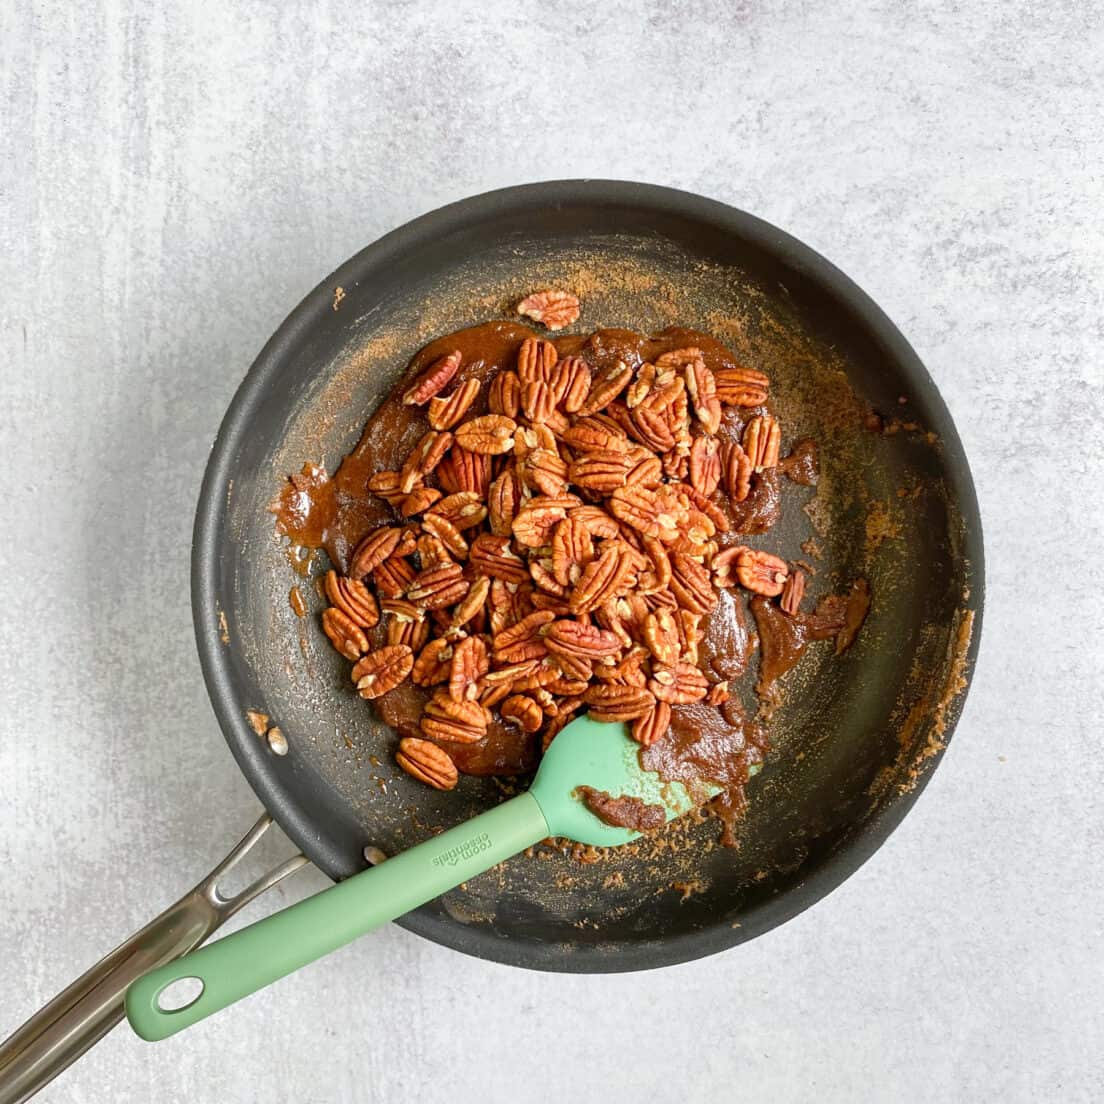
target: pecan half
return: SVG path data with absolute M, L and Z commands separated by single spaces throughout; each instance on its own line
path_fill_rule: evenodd
M 388 646 L 406 646 L 414 653 L 420 651 L 428 641 L 430 629 L 430 623 L 423 617 L 395 616 L 388 619 L 386 629 L 386 642 Z
M 410 602 L 429 610 L 439 609 L 458 603 L 467 593 L 469 584 L 463 575 L 463 570 L 459 564 L 450 563 L 433 566 L 418 573 L 407 589 L 406 595 Z
M 529 452 L 525 460 L 520 466 L 525 483 L 542 494 L 549 496 L 559 496 L 567 490 L 568 480 L 568 465 L 556 451 L 542 448 L 536 448 Z
M 541 379 L 530 382 L 523 383 L 522 388 L 521 405 L 524 416 L 533 422 L 538 423 L 545 421 L 552 416 L 555 409 L 555 400 L 549 383 Z
M 415 380 L 404 394 L 403 399 L 404 404 L 423 405 L 443 390 L 455 375 L 461 365 L 462 355 L 460 351 L 454 351 L 435 360 Z
M 469 452 L 484 455 L 499 455 L 510 451 L 514 445 L 514 434 L 517 428 L 516 424 L 513 420 L 502 415 L 491 414 L 476 418 L 461 424 L 456 430 L 455 436 L 458 444 Z
M 484 533 L 476 537 L 472 545 L 469 561 L 476 573 L 509 583 L 520 583 L 528 580 L 528 570 L 523 560 L 510 549 L 510 538 Z
M 528 317 L 544 325 L 550 330 L 558 330 L 575 322 L 579 318 L 580 307 L 578 298 L 570 293 L 556 289 L 547 289 L 528 296 L 517 305 L 518 314 Z
M 584 695 L 584 701 L 588 706 L 588 716 L 597 721 L 608 722 L 626 722 L 635 720 L 651 712 L 655 704 L 655 698 L 649 690 L 637 686 L 614 683 L 604 683 L 590 686 Z
M 399 512 L 404 517 L 411 517 L 423 512 L 442 498 L 442 492 L 437 489 L 423 486 L 415 489 L 403 498 L 399 504 Z
M 512 523 L 513 536 L 521 545 L 531 548 L 542 547 L 550 542 L 552 532 L 556 525 L 565 518 L 567 512 L 565 506 L 542 504 L 542 499 L 535 499 L 521 507 Z
M 336 607 L 360 628 L 365 629 L 373 627 L 379 621 L 379 609 L 375 598 L 365 585 L 358 580 L 341 576 L 331 569 L 325 577 L 325 593 L 332 605 Z
M 541 658 L 547 652 L 541 640 L 542 630 L 555 619 L 555 615 L 549 611 L 538 610 L 528 615 L 513 625 L 495 634 L 492 641 L 496 662 L 505 663 L 514 663 L 533 658 Z M 522 654 L 532 650 L 532 655 Z
M 633 373 L 630 367 L 620 361 L 604 374 L 594 381 L 585 401 L 579 409 L 578 414 L 583 417 L 602 411 L 615 400 L 631 381 Z
M 532 697 L 520 694 L 507 697 L 499 707 L 499 711 L 503 718 L 514 721 L 527 733 L 536 732 L 541 726 L 544 720 L 542 708 Z
M 402 558 L 392 556 L 379 565 L 372 574 L 372 580 L 380 595 L 386 598 L 398 598 L 403 596 L 415 577 L 415 571 L 408 561 Z
M 792 617 L 798 614 L 805 590 L 805 574 L 800 570 L 795 570 L 787 576 L 781 595 L 779 605 L 784 612 Z
M 520 382 L 516 373 L 511 370 L 506 370 L 498 373 L 491 381 L 488 392 L 488 408 L 492 414 L 497 414 L 515 420 L 520 410 Z
M 489 594 L 492 580 L 486 576 L 479 576 L 471 584 L 467 593 L 455 608 L 450 622 L 451 628 L 456 629 L 460 628 L 472 621 L 485 607 Z
M 443 638 L 438 638 L 427 643 L 414 662 L 411 673 L 411 680 L 416 686 L 429 687 L 447 681 L 450 674 L 454 649 L 453 641 Z
M 551 379 L 551 386 L 556 403 L 568 414 L 576 413 L 586 400 L 592 384 L 592 372 L 585 360 L 577 356 L 569 356 L 558 362 Z
M 656 367 L 662 370 L 676 370 L 682 368 L 696 361 L 703 361 L 705 355 L 699 347 L 680 347 L 662 354 L 655 360 Z
M 708 436 L 700 436 L 694 439 L 689 456 L 689 478 L 691 486 L 701 494 L 707 497 L 713 494 L 719 484 L 721 475 L 720 444 L 715 437 Z
M 440 688 L 426 705 L 420 722 L 423 735 L 431 739 L 451 741 L 457 743 L 476 743 L 486 736 L 489 716 L 485 708 L 477 701 L 464 698 L 458 701 L 452 697 L 449 690 Z
M 326 608 L 322 615 L 322 626 L 325 633 L 337 651 L 346 658 L 355 661 L 368 649 L 370 643 L 359 625 L 337 606 Z
M 667 543 L 676 539 L 679 533 L 677 514 L 665 508 L 667 504 L 666 499 L 661 499 L 658 491 L 641 486 L 634 486 L 615 489 L 609 500 L 609 508 L 615 517 L 646 536 L 656 538 Z
M 403 491 L 408 493 L 423 482 L 424 478 L 436 469 L 452 445 L 453 437 L 451 433 L 432 430 L 421 438 L 404 464 L 400 476 L 400 486 Z
M 436 430 L 449 430 L 459 423 L 475 401 L 480 388 L 479 379 L 470 378 L 462 382 L 448 397 L 434 397 L 430 402 L 428 413 L 429 424 Z
M 553 573 L 558 583 L 565 587 L 575 585 L 584 567 L 595 557 L 592 537 L 584 521 L 570 516 L 559 521 L 553 529 L 551 541 Z
M 783 591 L 788 573 L 788 567 L 785 561 L 766 552 L 740 547 L 735 558 L 735 573 L 740 584 L 749 590 L 770 597 L 778 595 Z
M 742 446 L 754 469 L 758 471 L 777 466 L 779 458 L 781 433 L 779 424 L 776 419 L 769 415 L 753 417 L 745 426 L 742 439 Z
M 769 385 L 768 377 L 753 369 L 733 366 L 714 370 L 714 375 L 717 397 L 723 404 L 744 407 L 753 407 L 760 406 L 766 402 Z
M 468 555 L 469 546 L 457 527 L 449 520 L 439 515 L 428 514 L 423 517 L 422 526 L 426 533 L 437 538 L 451 555 L 462 559 Z
M 417 539 L 416 549 L 423 568 L 427 568 L 438 564 L 454 562 L 448 550 L 439 538 L 429 533 L 424 533 Z
M 634 380 L 630 384 L 626 391 L 625 402 L 629 409 L 633 409 L 647 398 L 655 384 L 657 372 L 656 364 L 644 363 L 639 369 Z
M 721 458 L 726 493 L 735 502 L 743 502 L 750 492 L 750 481 L 753 468 L 751 460 L 740 445 L 734 442 L 727 442 L 722 445 Z
M 350 573 L 351 577 L 362 578 L 367 575 L 392 554 L 399 542 L 401 532 L 398 528 L 384 527 L 371 532 L 357 545 L 351 558 Z
M 401 739 L 396 757 L 397 764 L 410 776 L 436 789 L 446 791 L 456 787 L 458 780 L 458 771 L 451 757 L 441 748 L 429 741 L 412 737 Z
M 402 478 L 398 472 L 388 471 L 374 473 L 369 479 L 367 485 L 370 492 L 382 498 L 393 506 L 399 506 L 408 493 L 402 490 Z
M 675 617 L 669 609 L 663 609 L 648 614 L 642 629 L 642 634 L 647 647 L 658 662 L 668 665 L 674 664 L 679 658 L 681 650 L 681 643 Z
M 473 700 L 478 696 L 478 681 L 489 671 L 489 660 L 486 645 L 480 636 L 469 636 L 455 646 L 449 680 L 449 695 L 454 701 Z
M 604 449 L 583 453 L 572 462 L 569 471 L 570 482 L 576 485 L 603 495 L 608 495 L 618 488 L 626 485 L 628 473 L 632 465 L 632 460 L 626 450 L 608 450 Z
M 697 418 L 708 434 L 715 434 L 719 429 L 722 413 L 721 404 L 716 395 L 716 382 L 712 372 L 707 368 L 703 360 L 697 358 L 685 366 L 684 372 L 685 383 Z
M 573 508 L 568 511 L 568 516 L 574 520 L 582 521 L 593 538 L 612 539 L 618 537 L 620 529 L 616 520 L 611 517 L 600 506 L 584 505 Z
M 616 655 L 621 650 L 621 643 L 613 632 L 576 621 L 564 620 L 557 620 L 550 625 L 545 635 L 546 646 L 550 652 L 561 657 L 576 657 L 586 660 L 599 660 Z
M 648 688 L 658 700 L 672 704 L 689 704 L 703 699 L 709 691 L 709 684 L 705 674 L 690 662 L 680 661 L 672 665 L 657 664 L 649 681 Z
M 630 444 L 624 431 L 615 423 L 610 423 L 598 417 L 580 419 L 562 435 L 565 444 L 582 452 L 589 452 L 601 450 L 610 450 L 617 451 L 626 450 Z
M 636 577 L 633 561 L 626 546 L 619 541 L 607 541 L 598 556 L 584 567 L 570 595 L 569 602 L 571 609 L 577 613 L 588 612 L 619 596 L 631 587 Z
M 683 609 L 695 614 L 705 614 L 711 609 L 716 600 L 708 569 L 684 553 L 676 552 L 671 557 L 672 573 L 670 583 L 670 589 Z
M 491 476 L 491 459 L 489 455 L 472 452 L 456 444 L 437 468 L 437 477 L 443 489 L 449 493 L 468 491 L 474 492 L 482 497 L 486 495 Z
M 645 747 L 649 747 L 663 737 L 669 729 L 671 717 L 670 705 L 664 701 L 656 701 L 654 708 L 634 722 L 631 729 L 632 738 Z
M 471 491 L 461 491 L 448 496 L 437 502 L 429 512 L 432 516 L 446 518 L 460 531 L 480 524 L 487 515 L 487 510 L 478 494 Z
M 722 681 L 717 683 L 712 686 L 706 696 L 705 700 L 708 705 L 718 706 L 729 700 L 730 696 L 730 690 L 727 682 Z
M 352 678 L 361 697 L 371 699 L 379 697 L 401 684 L 412 671 L 414 660 L 412 650 L 407 646 L 401 644 L 381 648 L 366 655 L 357 662 L 352 671 Z
M 494 535 L 508 537 L 512 534 L 512 523 L 521 502 L 521 492 L 514 469 L 510 467 L 491 483 L 488 493 L 488 511 L 491 531 Z
M 525 385 L 538 381 L 549 383 L 553 378 L 554 369 L 558 359 L 558 353 L 555 346 L 552 342 L 536 338 L 526 338 L 518 349 L 517 366 L 517 376 L 524 392 Z

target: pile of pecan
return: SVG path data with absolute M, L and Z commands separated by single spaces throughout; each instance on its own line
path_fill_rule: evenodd
M 346 577 L 329 571 L 323 628 L 339 652 L 355 663 L 351 676 L 364 699 L 378 698 L 408 679 L 432 692 L 420 721 L 422 737 L 401 740 L 397 760 L 407 773 L 438 789 L 452 789 L 459 777 L 448 747 L 483 740 L 493 715 L 530 733 L 541 731 L 543 747 L 583 708 L 596 720 L 629 723 L 634 738 L 647 747 L 668 731 L 672 706 L 705 700 L 717 706 L 730 690 L 698 666 L 703 619 L 715 604 L 717 589 L 737 585 L 780 600 L 791 614 L 800 603 L 804 577 L 774 555 L 737 545 L 721 549 L 718 538 L 729 529 L 723 498 L 741 502 L 749 493 L 752 473 L 779 464 L 780 430 L 775 418 L 761 411 L 745 423 L 740 440 L 718 436 L 725 405 L 762 409 L 768 396 L 767 376 L 736 366 L 712 373 L 695 347 L 670 351 L 635 370 L 620 363 L 597 377 L 582 357 L 560 358 L 553 343 L 533 337 L 520 346 L 515 367 L 489 379 L 484 416 L 468 417 L 483 385 L 472 377 L 447 390 L 463 365 L 459 351 L 437 359 L 406 389 L 403 402 L 425 407 L 430 428 L 399 471 L 378 472 L 368 487 L 393 507 L 395 523 L 373 530 L 355 548 Z M 367 633 L 383 616 L 379 647 L 371 648 Z

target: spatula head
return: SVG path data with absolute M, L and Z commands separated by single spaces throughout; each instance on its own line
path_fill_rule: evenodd
M 719 787 L 703 784 L 695 802 L 681 782 L 664 782 L 656 773 L 642 769 L 639 759 L 640 745 L 631 739 L 625 724 L 596 722 L 584 716 L 571 722 L 555 738 L 545 754 L 531 788 L 544 814 L 552 834 L 595 846 L 619 846 L 638 838 L 640 831 L 607 825 L 587 808 L 579 791 L 579 787 L 589 787 L 616 797 L 637 797 L 647 804 L 662 806 L 668 821 L 688 811 L 707 797 L 719 792 Z

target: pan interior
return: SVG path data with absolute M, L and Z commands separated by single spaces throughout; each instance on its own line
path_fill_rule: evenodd
M 584 305 L 579 327 L 622 326 L 650 332 L 676 323 L 712 332 L 772 378 L 772 400 L 788 441 L 811 434 L 821 447 L 819 488 L 788 487 L 783 521 L 762 544 L 813 566 L 812 597 L 840 590 L 859 575 L 871 580 L 874 606 L 856 645 L 839 659 L 817 644 L 784 683 L 784 703 L 772 720 L 770 762 L 752 786 L 736 850 L 716 846 L 717 822 L 690 818 L 659 837 L 584 863 L 562 855 L 520 856 L 414 913 L 403 922 L 439 942 L 483 956 L 543 969 L 626 970 L 693 957 L 746 939 L 792 915 L 847 876 L 902 816 L 957 715 L 980 576 L 980 547 L 965 461 L 945 409 L 912 351 L 858 290 L 803 248 L 754 220 L 711 203 L 690 210 L 661 190 L 638 189 L 631 199 L 585 188 L 551 193 L 552 184 L 455 207 L 415 223 L 354 258 L 304 302 L 263 352 L 226 421 L 208 482 L 210 555 L 197 545 L 197 622 L 207 673 L 230 745 L 271 811 L 309 855 L 334 878 L 359 870 L 365 844 L 392 853 L 489 806 L 512 785 L 466 777 L 454 793 L 438 794 L 406 778 L 393 763 L 394 737 L 353 692 L 346 663 L 319 631 L 321 553 L 299 574 L 267 508 L 285 476 L 311 460 L 333 470 L 416 349 L 438 334 L 507 314 L 522 295 L 548 285 L 574 290 Z M 247 723 L 246 711 L 264 712 L 288 737 L 289 755 L 275 758 Z M 295 585 L 310 611 L 299 619 L 288 601 Z M 871 410 L 901 424 L 874 432 Z M 750 709 L 755 660 L 743 693 Z

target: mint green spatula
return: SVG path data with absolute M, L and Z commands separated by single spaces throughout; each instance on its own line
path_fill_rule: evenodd
M 589 811 L 575 792 L 582 785 L 617 796 L 637 797 L 651 805 L 663 805 L 668 821 L 691 809 L 695 803 L 681 783 L 667 783 L 639 766 L 639 745 L 631 740 L 624 725 L 593 722 L 585 716 L 570 723 L 557 736 L 544 757 L 530 791 L 290 907 L 156 969 L 131 985 L 126 996 L 126 1014 L 136 1034 L 149 1041 L 166 1038 L 433 898 L 549 836 L 562 836 L 592 846 L 620 846 L 638 837 L 637 831 L 607 825 Z M 158 1001 L 172 982 L 197 978 L 202 984 L 200 995 L 184 1007 L 166 1011 Z M 698 800 L 717 789 L 705 787 Z

